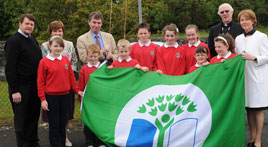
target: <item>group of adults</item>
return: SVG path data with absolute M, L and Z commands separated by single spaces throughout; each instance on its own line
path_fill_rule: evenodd
M 5 71 L 9 89 L 10 99 L 14 114 L 14 121 L 17 144 L 18 147 L 39 147 L 38 128 L 38 124 L 40 113 L 40 100 L 37 94 L 37 87 L 36 83 L 38 64 L 42 57 L 42 53 L 39 45 L 35 38 L 31 35 L 35 26 L 35 19 L 33 15 L 29 14 L 22 14 L 19 20 L 19 27 L 18 32 L 9 38 L 5 45 L 6 61 L 6 66 Z M 248 146 L 261 146 L 261 137 L 264 120 L 264 111 L 268 106 L 268 91 L 263 88 L 268 87 L 268 77 L 264 75 L 268 70 L 268 48 L 267 36 L 260 32 L 255 30 L 255 26 L 257 21 L 254 12 L 250 10 L 244 10 L 238 17 L 239 24 L 233 21 L 232 17 L 234 10 L 230 4 L 225 3 L 219 6 L 218 14 L 221 18 L 222 22 L 212 27 L 211 27 L 208 39 L 208 44 L 210 51 L 212 57 L 217 55 L 214 46 L 214 38 L 221 34 L 231 34 L 236 40 L 236 50 L 246 61 L 245 79 L 246 97 L 246 107 L 251 136 Z M 103 20 L 103 15 L 99 12 L 92 12 L 89 16 L 88 23 L 90 27 L 90 31 L 80 36 L 77 40 L 77 47 L 80 61 L 85 65 L 88 61 L 85 51 L 90 44 L 96 44 L 101 49 L 101 53 L 103 60 L 107 56 L 106 52 L 110 50 L 114 51 L 116 47 L 115 40 L 111 34 L 101 31 Z M 64 52 L 71 62 L 73 70 L 77 72 L 77 59 L 72 42 L 64 41 L 68 49 Z M 54 21 L 50 26 L 49 32 L 51 36 L 59 36 L 63 37 L 64 29 L 64 25 L 59 21 Z M 44 43 L 41 48 L 46 48 Z M 47 53 L 44 51 L 43 56 Z

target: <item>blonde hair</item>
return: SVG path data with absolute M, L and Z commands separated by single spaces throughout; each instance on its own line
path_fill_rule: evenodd
M 96 44 L 92 44 L 88 46 L 87 50 L 87 54 L 90 52 L 94 53 L 98 53 L 100 56 L 100 49 Z
M 256 26 L 257 22 L 257 19 L 255 14 L 252 10 L 248 9 L 244 10 L 242 10 L 238 15 L 238 20 L 240 24 L 240 20 L 242 16 L 246 17 L 246 18 L 251 20 L 253 22 L 253 26 Z
M 127 48 L 128 49 L 130 50 L 130 46 L 131 46 L 129 41 L 125 39 L 120 39 L 118 42 L 117 46 L 118 50 Z
M 200 39 L 199 30 L 197 26 L 198 25 L 192 24 L 188 24 L 190 25 L 187 25 L 185 29 L 185 32 L 186 34 L 186 30 L 191 29 L 195 29 L 195 30 L 197 34 L 197 40 L 199 40 Z

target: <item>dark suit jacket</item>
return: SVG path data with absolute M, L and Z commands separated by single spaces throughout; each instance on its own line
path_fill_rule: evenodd
M 218 36 L 220 34 L 222 34 L 222 24 L 224 23 L 220 23 L 216 25 L 211 27 L 210 30 L 209 36 L 208 39 L 208 46 L 210 50 L 211 58 L 217 55 L 216 50 L 215 52 L 214 42 L 214 38 Z M 243 33 L 244 32 L 241 26 L 237 23 L 232 21 L 231 24 L 230 30 L 228 32 L 234 39 L 239 35 Z

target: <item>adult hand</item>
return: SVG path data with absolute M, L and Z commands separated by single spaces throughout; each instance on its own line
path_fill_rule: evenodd
M 22 99 L 20 92 L 17 92 L 12 94 L 12 98 L 14 103 L 20 103 Z
M 254 56 L 248 53 L 242 53 L 242 58 L 246 60 L 250 60 L 254 61 L 256 58 L 256 56 Z
M 43 100 L 41 103 L 42 109 L 46 111 L 49 111 L 48 106 L 48 104 L 46 100 Z
M 103 52 L 105 52 L 107 53 L 111 51 L 111 46 L 109 45 L 105 45 L 103 49 L 102 48 Z

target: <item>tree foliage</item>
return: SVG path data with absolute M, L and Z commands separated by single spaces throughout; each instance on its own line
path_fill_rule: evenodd
M 104 17 L 102 30 L 108 32 L 110 29 L 116 40 L 123 38 L 125 14 L 126 16 L 126 36 L 127 38 L 135 36 L 135 28 L 138 24 L 138 0 L 112 0 L 112 19 L 111 28 L 109 28 L 111 4 L 111 0 L 28 0 L 0 0 L 0 26 L 0 39 L 5 40 L 17 31 L 18 27 L 18 22 L 19 16 L 23 13 L 32 13 L 36 18 L 36 28 L 34 34 L 38 40 L 47 40 L 49 36 L 48 29 L 48 24 L 54 20 L 61 20 L 65 25 L 64 38 L 71 41 L 76 42 L 77 37 L 89 30 L 88 19 L 88 14 L 93 11 L 99 11 L 103 13 Z M 160 0 L 156 1 L 152 0 L 142 0 L 143 21 L 150 24 L 153 33 L 161 33 L 162 28 L 166 25 L 172 23 L 176 24 L 182 33 L 186 25 L 191 24 L 196 24 L 201 29 L 206 29 L 218 23 L 220 20 L 219 16 L 217 15 L 218 7 L 221 3 L 228 2 L 234 7 L 234 20 L 236 20 L 239 12 L 244 9 L 252 9 L 256 14 L 258 21 L 258 25 L 263 26 L 267 26 L 268 22 L 266 18 L 268 18 L 268 0 L 257 0 L 253 1 L 249 0 L 199 0 Z

